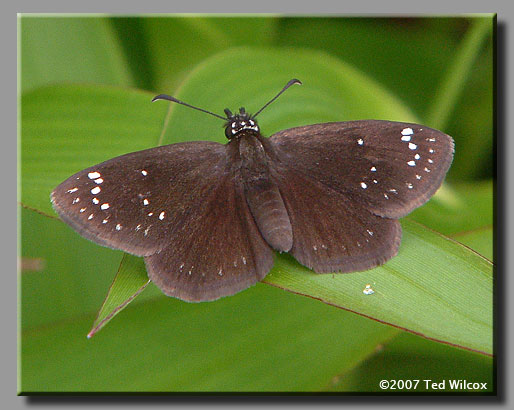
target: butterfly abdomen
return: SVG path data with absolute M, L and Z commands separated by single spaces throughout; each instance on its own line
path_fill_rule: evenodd
M 266 153 L 262 144 L 256 137 L 254 133 L 249 132 L 239 139 L 239 151 L 241 159 L 241 172 L 246 200 L 256 223 L 262 236 L 271 247 L 281 252 L 290 250 L 293 244 L 292 229 L 289 217 L 279 190 L 277 186 L 271 179 Z

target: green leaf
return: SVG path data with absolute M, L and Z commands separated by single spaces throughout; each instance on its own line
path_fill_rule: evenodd
M 20 391 L 26 394 L 32 392 L 126 392 L 259 391 L 317 391 L 325 388 L 333 376 L 346 369 L 353 368 L 373 351 L 378 344 L 390 339 L 397 330 L 306 298 L 300 298 L 266 285 L 259 284 L 244 292 L 210 303 L 192 304 L 161 296 L 145 303 L 134 304 L 117 316 L 116 320 L 90 340 L 84 337 L 91 325 L 94 314 L 78 316 L 71 320 L 57 322 L 44 326 L 22 330 L 20 341 Z
M 225 17 L 183 16 L 177 17 L 168 16 L 164 17 L 151 17 L 140 19 L 149 50 L 150 63 L 155 81 L 154 87 L 161 93 L 171 93 L 195 65 L 212 55 L 230 47 L 245 45 L 267 45 L 273 36 L 277 22 L 277 18 L 267 17 L 239 17 L 235 16 Z
M 22 16 L 19 20 L 20 28 L 21 66 L 21 90 L 24 92 L 40 86 L 58 82 L 65 82 L 96 83 L 128 86 L 133 84 L 133 80 L 128 70 L 122 50 L 107 17 L 98 17 Z
M 147 287 L 150 282 L 144 266 L 142 258 L 137 258 L 133 256 L 125 254 L 120 266 L 120 268 L 97 317 L 87 337 L 90 338 L 102 328 L 116 315 L 143 291 Z M 124 273 L 120 274 L 121 270 Z
M 444 129 L 448 118 L 453 111 L 455 104 L 467 81 L 476 58 L 484 43 L 486 38 L 492 37 L 494 21 L 491 15 L 489 18 L 479 17 L 471 20 L 471 26 L 464 39 L 461 43 L 454 57 L 452 65 L 449 68 L 432 101 L 432 105 L 427 116 L 427 121 L 432 124 L 436 128 Z
M 430 231 L 417 223 L 402 219 L 403 237 L 399 254 L 384 265 L 368 271 L 342 275 L 317 275 L 297 263 L 292 257 L 282 256 L 276 261 L 274 269 L 263 281 L 278 287 L 317 299 L 428 338 L 449 344 L 492 355 L 492 263 L 459 244 Z M 376 292 L 371 295 L 364 294 L 367 284 Z
M 473 230 L 493 225 L 493 185 L 491 180 L 471 183 L 445 184 L 434 196 L 427 204 L 413 211 L 408 217 L 446 235 L 453 235 L 460 232 Z

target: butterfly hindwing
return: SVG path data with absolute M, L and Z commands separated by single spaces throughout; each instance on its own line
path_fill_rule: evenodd
M 290 253 L 302 264 L 318 273 L 335 272 L 348 272 L 368 269 L 380 265 L 397 254 L 401 238 L 401 227 L 398 221 L 377 216 L 337 191 L 327 187 L 322 183 L 294 170 L 276 168 L 274 174 L 289 214 L 293 232 L 293 245 Z
M 242 184 L 237 175 L 225 175 L 217 186 L 206 199 L 208 203 L 205 214 L 200 218 L 189 221 L 188 225 L 173 232 L 169 237 L 170 246 L 155 254 L 145 258 L 149 278 L 167 295 L 194 302 L 211 300 L 230 295 L 247 288 L 264 278 L 273 266 L 273 252 L 260 234 L 244 197 Z
M 320 124 L 294 128 L 276 133 L 269 139 L 277 160 L 287 168 L 296 169 L 301 173 L 345 195 L 346 198 L 365 207 L 377 215 L 392 218 L 398 218 L 404 216 L 427 201 L 441 184 L 453 158 L 453 139 L 440 131 L 416 124 L 374 120 L 358 121 Z

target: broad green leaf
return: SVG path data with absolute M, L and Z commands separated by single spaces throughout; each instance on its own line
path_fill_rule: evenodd
M 272 17 L 240 17 L 236 16 L 226 17 L 185 16 L 144 17 L 141 22 L 149 50 L 150 63 L 152 70 L 156 89 L 161 93 L 171 93 L 194 66 L 208 57 L 230 47 L 245 45 L 268 45 L 274 33 L 277 19 Z
M 284 256 L 278 259 L 272 272 L 265 278 L 264 282 L 334 305 L 423 336 L 430 339 L 492 355 L 492 300 L 493 296 L 492 275 L 492 264 L 482 257 L 459 244 L 430 231 L 414 222 L 402 220 L 403 236 L 399 254 L 384 265 L 368 271 L 342 275 L 315 275 L 308 269 L 301 266 L 290 257 Z M 375 293 L 371 295 L 364 294 L 365 287 L 369 284 Z
M 210 303 L 191 304 L 162 296 L 145 303 L 133 304 L 116 317 L 117 319 L 91 339 L 85 337 L 94 318 L 93 314 L 78 316 L 73 319 L 22 331 L 20 349 L 20 392 L 93 392 L 244 391 L 316 391 L 324 389 L 335 374 L 353 368 L 373 351 L 378 344 L 390 339 L 397 330 L 306 298 L 300 298 L 266 285 L 259 284 L 235 296 Z
M 39 16 L 31 16 L 23 15 L 19 18 L 21 63 L 21 88 L 22 92 L 41 86 L 59 82 L 71 82 L 107 84 L 129 86 L 133 84 L 124 56 L 117 39 L 107 17 Z
M 21 196 L 23 204 L 49 214 L 54 214 L 50 204 L 49 195 L 58 184 L 71 175 L 87 167 L 119 155 L 155 146 L 162 129 L 166 106 L 151 103 L 152 93 L 101 86 L 67 85 L 57 85 L 38 89 L 22 96 L 21 105 Z

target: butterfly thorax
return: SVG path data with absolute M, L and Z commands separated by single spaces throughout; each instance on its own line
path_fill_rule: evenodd
M 233 114 L 231 112 L 228 108 L 224 110 L 227 117 L 227 122 L 225 125 L 225 135 L 229 140 L 239 136 L 241 132 L 246 131 L 253 131 L 259 133 L 260 129 L 255 119 L 252 119 L 251 115 L 247 113 L 243 107 L 239 108 L 239 113 Z

